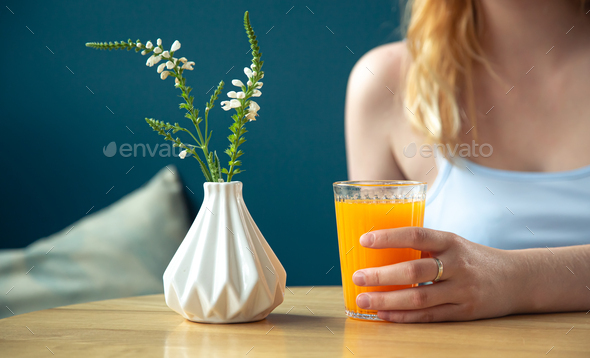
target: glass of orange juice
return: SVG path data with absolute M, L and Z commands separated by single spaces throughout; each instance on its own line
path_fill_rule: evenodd
M 355 285 L 352 280 L 353 273 L 360 269 L 389 265 L 420 258 L 421 252 L 410 248 L 370 249 L 362 247 L 359 242 L 360 237 L 365 233 L 376 230 L 412 226 L 423 227 L 423 222 L 427 184 L 422 182 L 408 181 L 342 181 L 333 184 L 335 203 L 340 257 L 344 297 L 346 314 L 352 318 L 370 320 L 378 320 L 377 311 L 361 309 L 356 304 L 356 297 L 363 292 L 389 291 L 402 289 L 418 285 L 398 285 L 367 287 L 360 287 Z

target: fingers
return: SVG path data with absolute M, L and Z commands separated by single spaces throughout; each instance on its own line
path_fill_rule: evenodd
M 461 304 L 444 304 L 423 309 L 404 311 L 378 311 L 378 318 L 388 321 L 400 323 L 418 323 L 437 322 L 470 320 L 472 317 L 467 317 Z
M 435 260 L 430 257 L 425 259 L 419 259 L 386 266 L 364 269 L 356 271 L 352 277 L 353 282 L 358 286 L 374 286 L 397 285 L 411 284 L 427 282 L 434 280 L 438 272 L 438 267 Z M 443 271 L 444 278 L 449 278 L 449 273 Z
M 456 236 L 451 233 L 417 227 L 404 227 L 402 228 L 388 229 L 372 231 L 361 236 L 360 243 L 364 247 L 377 249 L 382 248 L 412 248 L 418 250 L 436 252 L 444 251 L 452 245 Z
M 426 308 L 436 306 L 447 303 L 454 302 L 456 298 L 450 296 L 456 294 L 454 290 L 449 290 L 447 282 L 441 282 L 436 284 L 385 292 L 370 292 L 362 293 L 357 296 L 356 302 L 359 307 L 363 309 L 376 310 L 413 310 Z

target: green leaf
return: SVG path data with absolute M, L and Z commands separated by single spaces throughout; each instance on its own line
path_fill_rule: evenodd
M 206 166 L 203 162 L 199 157 L 195 155 L 194 157 L 197 159 L 200 165 L 202 171 L 205 177 L 208 182 L 213 182 L 213 180 L 209 171 Z
M 214 151 L 215 160 L 215 164 L 217 168 L 217 173 L 220 178 L 222 176 L 219 174 L 223 172 L 222 171 L 219 159 L 217 155 L 216 151 Z

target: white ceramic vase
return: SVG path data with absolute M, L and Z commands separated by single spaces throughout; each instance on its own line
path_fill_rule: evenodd
M 283 301 L 286 284 L 286 272 L 253 220 L 243 200 L 241 182 L 219 183 L 206 182 L 204 186 L 205 196 L 198 214 L 187 234 L 168 266 L 163 277 L 165 298 L 168 306 L 190 321 L 209 323 L 232 323 L 257 321 L 263 319 Z

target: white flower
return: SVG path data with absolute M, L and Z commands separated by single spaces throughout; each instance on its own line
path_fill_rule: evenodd
M 173 69 L 175 66 L 175 64 L 171 61 L 167 61 L 165 65 L 167 69 Z
M 249 80 L 247 83 L 248 86 L 252 86 L 252 82 Z
M 159 73 L 163 73 L 162 72 L 166 66 L 166 65 L 167 64 L 163 63 L 159 65 L 157 69 L 158 74 Z
M 256 112 L 260 110 L 260 106 L 254 101 L 250 101 L 250 104 L 248 110 Z
M 156 47 L 154 50 L 154 53 L 159 54 L 163 51 L 162 50 L 160 47 Z
M 180 83 L 180 81 L 177 76 L 175 79 L 175 84 L 179 85 Z
M 168 51 L 164 51 L 162 54 L 163 57 L 167 59 L 170 58 L 170 53 Z
M 161 56 L 157 56 L 153 55 L 147 60 L 146 65 L 149 67 L 151 67 L 156 64 L 161 60 Z
M 260 79 L 264 78 L 264 73 L 263 73 L 260 78 Z
M 250 66 L 252 70 L 255 70 L 256 66 L 255 64 L 251 64 L 251 66 Z
M 174 52 L 180 49 L 181 45 L 179 41 L 177 39 L 172 45 L 171 50 L 169 51 Z
M 190 61 L 185 63 L 184 63 L 182 67 L 181 67 L 182 69 L 193 70 L 193 67 L 192 66 L 196 64 L 192 61 Z
M 234 98 L 241 99 L 245 98 L 245 93 L 241 91 L 236 93 L 235 91 L 231 91 L 227 94 L 229 98 Z
M 143 47 L 141 46 L 143 45 L 139 42 L 135 45 L 139 48 Z
M 230 102 L 231 101 L 223 101 L 219 103 L 221 104 L 219 105 L 221 105 L 223 110 L 227 111 L 231 109 Z
M 252 75 L 253 73 L 253 76 L 255 76 L 257 75 L 257 71 L 253 71 Z
M 252 97 L 260 97 L 261 95 L 261 91 L 260 91 L 257 89 L 256 88 L 253 92 Z
M 180 159 L 185 159 L 185 158 L 187 154 L 187 150 L 184 150 L 180 152 L 179 155 Z
M 249 79 L 251 78 L 253 74 L 251 69 L 247 67 L 245 69 L 244 67 L 244 72 Z
M 162 41 L 159 37 L 157 40 L 157 45 L 160 46 L 161 46 L 162 42 Z
M 146 55 L 147 53 L 146 49 L 145 51 L 144 49 L 141 53 L 142 55 Z
M 170 73 L 169 71 L 163 71 L 161 74 L 161 79 L 164 80 L 167 78 Z
M 223 109 L 226 111 L 230 110 L 232 108 L 237 108 L 241 106 L 241 105 L 240 101 L 236 99 L 233 99 L 229 101 L 223 101 L 220 103 Z
M 187 61 L 188 60 L 184 57 L 182 57 L 178 60 L 182 62 L 182 63 L 186 63 Z
M 241 87 L 245 85 L 242 83 L 243 82 L 237 79 L 233 79 L 235 80 L 232 80 L 232 83 L 234 86 Z
M 260 108 L 258 104 L 256 102 L 252 101 L 250 101 L 250 103 L 246 117 L 249 121 L 254 121 L 257 119 L 254 117 L 258 116 L 257 112 Z
M 145 46 L 147 49 L 152 49 L 153 47 L 153 45 L 151 41 L 148 41 Z
M 261 87 L 262 89 L 263 83 L 263 82 L 258 82 L 256 88 L 260 89 Z

